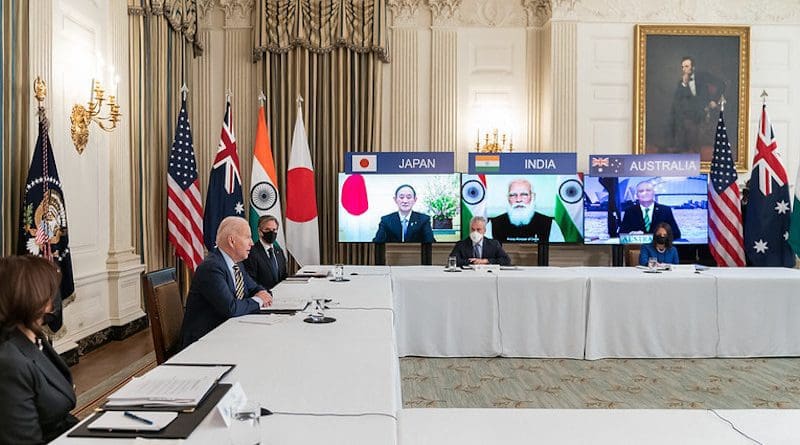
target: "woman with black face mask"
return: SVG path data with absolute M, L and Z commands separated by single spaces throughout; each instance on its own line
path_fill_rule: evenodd
M 668 223 L 662 222 L 657 225 L 654 233 L 653 240 L 651 244 L 642 245 L 639 258 L 639 264 L 647 267 L 649 258 L 655 258 L 658 264 L 679 264 L 679 259 L 677 249 L 672 245 L 673 239 L 672 229 Z
M 28 256 L 12 256 L 0 258 L 0 414 L 0 444 L 36 444 L 49 442 L 78 422 L 70 413 L 77 403 L 69 369 L 45 338 L 43 327 L 52 314 L 52 298 L 59 289 L 60 275 L 56 267 L 50 262 L 40 257 Z

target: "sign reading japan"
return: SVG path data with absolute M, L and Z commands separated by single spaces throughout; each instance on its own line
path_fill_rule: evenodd
M 345 173 L 350 174 L 355 173 L 370 174 L 443 173 L 454 173 L 454 154 L 450 152 L 347 152 L 345 156 Z
M 543 153 L 521 152 L 519 153 L 498 153 L 494 154 L 482 153 L 469 153 L 468 173 L 473 174 L 529 174 L 533 175 L 540 174 L 575 174 L 577 170 L 577 153 Z
M 590 176 L 605 177 L 665 176 L 682 177 L 697 176 L 700 172 L 700 154 L 655 154 L 653 155 L 589 155 Z

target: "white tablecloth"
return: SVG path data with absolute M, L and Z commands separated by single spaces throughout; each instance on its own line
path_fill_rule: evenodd
M 271 290 L 276 299 L 287 298 L 329 298 L 335 300 L 329 307 L 366 308 L 376 308 L 393 309 L 391 278 L 387 275 L 361 275 L 351 276 L 347 275 L 347 282 L 332 282 L 325 278 L 311 278 L 308 283 L 290 282 L 283 282 Z
M 585 358 L 592 359 L 611 357 L 715 357 L 718 342 L 716 280 L 710 275 L 671 273 L 649 274 L 635 268 L 573 268 L 576 272 L 589 274 L 589 302 Z
M 498 288 L 499 298 L 499 324 L 501 333 L 502 355 L 517 357 L 558 357 L 583 359 L 586 329 L 586 295 L 587 277 L 569 270 L 547 267 L 500 271 Z
M 718 355 L 726 357 L 770 356 L 800 356 L 800 270 L 781 268 L 749 268 L 745 270 L 717 268 L 702 273 L 718 277 L 717 285 L 719 304 L 719 318 L 720 340 Z

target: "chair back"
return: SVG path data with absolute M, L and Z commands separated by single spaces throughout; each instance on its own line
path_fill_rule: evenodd
M 639 265 L 640 248 L 629 247 L 626 252 L 625 258 L 626 266 L 634 267 Z
M 158 365 L 164 362 L 177 352 L 180 346 L 180 334 L 184 309 L 174 267 L 143 274 L 143 286 L 145 298 L 145 304 L 150 325 Z

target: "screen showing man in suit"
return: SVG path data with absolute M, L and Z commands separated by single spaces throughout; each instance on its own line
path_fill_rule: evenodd
M 508 186 L 506 212 L 492 218 L 492 234 L 495 239 L 501 242 L 544 242 L 549 240 L 553 218 L 537 212 L 535 207 L 536 195 L 530 181 L 521 177 L 510 182 Z
M 260 308 L 270 306 L 273 299 L 263 286 L 257 284 L 247 272 L 242 263 L 248 256 L 253 243 L 249 225 L 245 219 L 237 216 L 231 216 L 223 219 L 218 229 L 216 239 L 216 247 L 197 268 L 193 277 L 187 299 L 181 331 L 182 339 L 182 347 L 188 346 L 230 318 L 259 312 Z
M 636 203 L 630 205 L 624 215 L 619 229 L 620 233 L 638 234 L 653 233 L 654 229 L 662 222 L 668 223 L 672 229 L 674 237 L 680 238 L 680 230 L 674 218 L 671 208 L 668 206 L 656 204 L 655 200 L 654 185 L 649 181 L 645 180 L 638 183 L 636 187 Z
M 287 277 L 286 257 L 282 247 L 276 242 L 279 228 L 279 223 L 276 217 L 272 215 L 264 215 L 259 218 L 258 225 L 258 232 L 259 240 L 251 249 L 244 265 L 247 272 L 255 281 L 266 289 L 270 290 Z
M 379 243 L 392 242 L 411 242 L 432 243 L 434 239 L 429 216 L 412 210 L 417 198 L 415 189 L 410 184 L 402 184 L 395 189 L 394 200 L 397 206 L 397 211 L 384 216 L 381 219 L 373 242 Z
M 477 264 L 496 264 L 507 266 L 511 264 L 510 259 L 502 247 L 501 243 L 496 240 L 485 237 L 487 220 L 482 216 L 474 216 L 470 222 L 470 233 L 468 237 L 458 242 L 451 251 L 450 256 L 456 256 L 456 261 L 458 266 L 472 265 Z

